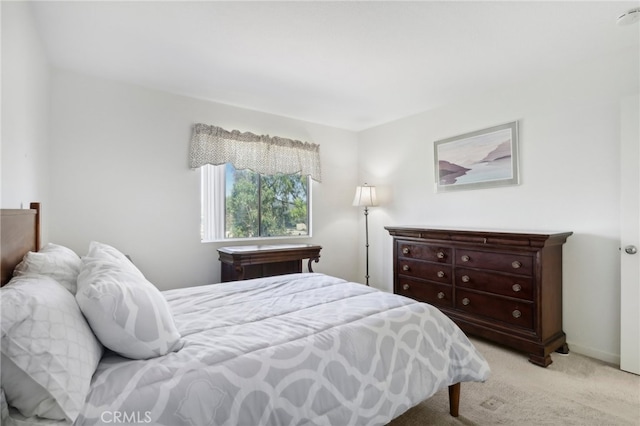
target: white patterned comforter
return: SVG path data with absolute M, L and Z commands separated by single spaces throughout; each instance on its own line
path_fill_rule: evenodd
M 140 361 L 128 360 L 115 355 L 104 356 L 93 379 L 91 392 L 76 425 L 131 423 L 175 426 L 180 425 L 383 425 L 446 386 L 463 381 L 484 381 L 489 373 L 489 367 L 458 327 L 438 310 L 429 305 L 322 274 L 296 274 L 262 279 L 166 291 L 166 296 L 185 344 L 181 350 L 155 359 Z

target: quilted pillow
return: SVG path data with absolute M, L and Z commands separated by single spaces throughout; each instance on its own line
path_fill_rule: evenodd
M 83 265 L 78 278 L 78 289 L 76 300 L 94 332 L 103 345 L 122 356 L 134 359 L 147 359 L 164 355 L 181 348 L 182 344 L 170 310 L 165 298 L 155 286 L 145 279 L 142 273 L 121 253 L 113 247 L 97 242 L 92 242 L 87 255 L 82 259 Z
M 49 243 L 37 252 L 28 252 L 20 263 L 16 267 L 13 275 L 18 276 L 30 274 L 39 274 L 48 276 L 56 280 L 66 288 L 73 294 L 76 294 L 77 279 L 82 263 L 80 257 L 69 248 L 59 245 Z
M 34 275 L 16 276 L 0 291 L 1 341 L 0 349 L 2 365 L 1 379 L 7 402 L 27 417 L 37 416 L 49 419 L 74 421 L 80 412 L 90 388 L 90 382 L 102 355 L 103 350 L 83 316 L 73 296 L 60 284 L 50 277 Z

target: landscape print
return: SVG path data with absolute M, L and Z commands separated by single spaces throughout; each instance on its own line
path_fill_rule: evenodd
M 516 165 L 517 145 L 517 129 L 516 122 L 435 142 L 435 149 L 437 189 L 441 190 L 478 188 L 517 183 L 517 169 Z

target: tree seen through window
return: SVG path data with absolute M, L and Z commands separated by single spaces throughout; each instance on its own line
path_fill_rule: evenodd
M 231 164 L 227 164 L 225 172 L 225 238 L 245 238 L 308 235 L 309 218 L 308 213 L 308 198 L 309 180 L 307 176 L 295 175 L 261 175 L 250 170 L 236 170 Z

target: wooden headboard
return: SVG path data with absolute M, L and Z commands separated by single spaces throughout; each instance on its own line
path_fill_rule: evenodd
M 15 267 L 23 258 L 28 251 L 38 251 L 40 247 L 40 203 L 30 203 L 30 209 L 1 209 L 0 240 L 1 275 L 0 286 L 4 286 L 11 278 Z

